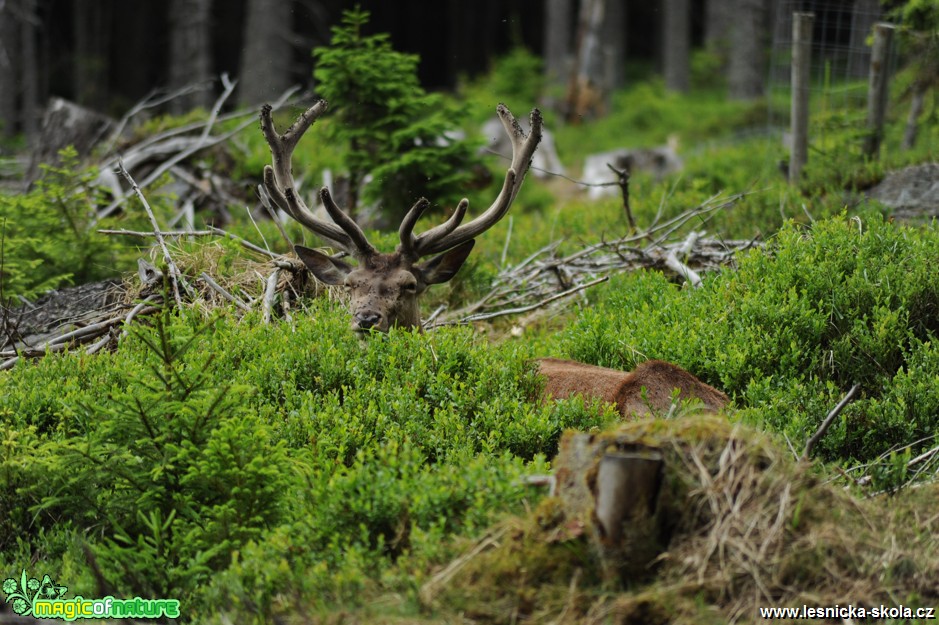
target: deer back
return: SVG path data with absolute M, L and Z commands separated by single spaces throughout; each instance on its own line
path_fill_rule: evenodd
M 708 409 L 719 413 L 729 402 L 727 396 L 676 365 L 658 360 L 652 360 L 642 363 L 633 372 L 625 372 L 568 360 L 545 358 L 538 360 L 539 372 L 545 379 L 544 398 L 564 399 L 578 394 L 586 398 L 595 398 L 615 404 L 622 416 L 628 417 L 667 412 L 671 408 L 674 391 L 678 391 L 678 399 L 682 401 L 697 399 Z

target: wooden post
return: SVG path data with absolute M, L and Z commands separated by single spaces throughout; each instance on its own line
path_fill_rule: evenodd
M 808 127 L 812 36 L 814 13 L 793 13 L 792 46 L 791 91 L 791 135 L 792 143 L 789 167 L 789 184 L 797 184 L 808 155 Z
M 883 137 L 883 129 L 887 98 L 887 57 L 893 33 L 895 28 L 892 24 L 880 22 L 874 25 L 869 78 L 868 101 L 868 114 L 867 118 L 868 134 L 865 142 L 864 151 L 869 158 L 877 158 Z
M 625 521 L 631 519 L 644 518 L 654 514 L 659 490 L 664 461 L 661 451 L 650 449 L 636 451 L 607 453 L 600 459 L 595 486 L 595 514 L 600 532 L 601 540 L 610 545 L 618 546 L 623 538 Z

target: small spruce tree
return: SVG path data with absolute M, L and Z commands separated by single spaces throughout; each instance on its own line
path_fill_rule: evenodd
M 427 94 L 417 78 L 418 56 L 394 51 L 387 33 L 364 36 L 362 31 L 369 18 L 369 12 L 356 9 L 344 13 L 341 25 L 333 28 L 331 46 L 314 49 L 317 64 L 314 73 L 320 95 L 330 102 L 336 122 L 330 126 L 330 137 L 347 148 L 346 161 L 350 177 L 351 196 L 349 210 L 355 210 L 361 185 L 367 174 L 373 178 L 362 190 L 363 200 L 378 205 L 387 220 L 396 223 L 417 199 L 425 195 L 434 205 L 454 205 L 460 198 L 478 160 L 472 142 L 452 137 L 459 108 L 438 94 Z

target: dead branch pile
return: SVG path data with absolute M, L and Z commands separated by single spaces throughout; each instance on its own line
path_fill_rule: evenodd
M 56 165 L 59 160 L 59 150 L 72 145 L 83 163 L 96 167 L 99 173 L 96 185 L 110 194 L 110 201 L 97 209 L 96 222 L 122 210 L 135 195 L 135 190 L 124 184 L 117 171 L 119 164 L 136 178 L 140 190 L 151 189 L 159 182 L 162 192 L 175 194 L 179 199 L 179 209 L 167 226 L 192 229 L 196 209 L 216 223 L 229 221 L 228 207 L 245 203 L 244 190 L 233 180 L 201 165 L 197 157 L 214 150 L 215 160 L 224 162 L 232 160 L 226 150 L 238 149 L 237 136 L 256 124 L 256 110 L 244 110 L 222 113 L 237 83 L 223 75 L 221 79 L 224 89 L 205 120 L 142 136 L 130 130 L 133 125 L 145 119 L 150 112 L 193 89 L 189 87 L 170 93 L 155 92 L 134 106 L 119 120 L 105 118 L 73 103 L 54 98 L 44 114 L 42 135 L 30 156 L 24 177 L 27 188 L 41 176 L 41 165 Z M 275 110 L 294 103 L 292 98 L 298 89 L 294 88 L 284 93 L 272 106 Z
M 266 324 L 276 317 L 289 319 L 300 298 L 336 292 L 311 279 L 299 261 L 264 250 L 219 229 L 210 234 L 236 239 L 255 252 L 264 252 L 268 259 L 245 258 L 237 261 L 233 270 L 222 271 L 222 261 L 230 253 L 217 241 L 198 246 L 195 251 L 183 252 L 174 241 L 187 233 L 160 233 L 166 247 L 152 246 L 150 260 L 139 259 L 138 275 L 127 278 L 122 284 L 112 281 L 83 285 L 50 292 L 34 303 L 24 302 L 16 308 L 0 308 L 0 370 L 10 369 L 23 359 L 40 357 L 50 353 L 82 350 L 89 354 L 116 347 L 120 338 L 127 335 L 133 323 L 144 319 L 168 303 L 208 314 L 222 307 L 229 308 L 234 304 L 236 315 L 258 312 Z M 164 249 L 172 260 L 173 271 L 165 263 Z
M 435 325 L 474 322 L 512 314 L 520 314 L 544 307 L 605 280 L 612 274 L 643 269 L 652 269 L 670 272 L 695 287 L 701 284 L 700 271 L 711 271 L 733 265 L 736 254 L 762 244 L 753 240 L 727 240 L 706 237 L 704 231 L 694 231 L 678 239 L 689 224 L 703 225 L 717 212 L 731 208 L 743 195 L 738 194 L 729 197 L 715 196 L 698 206 L 664 221 L 659 218 L 646 230 L 632 233 L 614 240 L 595 243 L 564 256 L 557 255 L 563 241 L 556 241 L 537 251 L 517 264 L 502 270 L 494 281 L 492 289 L 481 299 L 465 307 L 446 314 Z
M 222 75 L 224 90 L 205 120 L 141 137 L 127 130 L 150 111 L 191 90 L 191 86 L 172 93 L 155 92 L 136 105 L 120 120 L 110 120 L 63 100 L 53 100 L 45 114 L 43 135 L 23 169 L 27 187 L 40 176 L 40 164 L 57 164 L 61 148 L 73 144 L 80 158 L 100 171 L 96 185 L 111 192 L 110 203 L 98 207 L 93 224 L 120 210 L 137 210 L 137 201 L 143 204 L 153 228 L 152 232 L 100 231 L 105 234 L 130 235 L 155 239 L 160 259 L 141 260 L 139 279 L 129 279 L 123 284 L 110 281 L 56 290 L 31 303 L 24 301 L 15 307 L 0 302 L 0 370 L 8 369 L 24 358 L 40 357 L 49 353 L 82 349 L 91 354 L 114 345 L 136 318 L 148 315 L 164 304 L 164 285 L 177 307 L 185 305 L 206 311 L 232 302 L 241 313 L 257 309 L 268 322 L 274 315 L 289 317 L 291 306 L 301 293 L 322 288 L 307 280 L 305 269 L 297 262 L 246 242 L 216 227 L 201 232 L 192 229 L 197 206 L 207 222 L 225 223 L 228 206 L 246 203 L 236 182 L 200 166 L 197 157 L 210 150 L 237 148 L 236 136 L 257 122 L 255 110 L 221 113 L 236 85 Z M 254 252 L 267 257 L 266 261 L 245 261 L 237 274 L 221 276 L 216 263 L 206 261 L 224 252 L 218 244 L 205 245 L 199 259 L 181 254 L 177 243 L 181 237 L 207 236 L 234 238 Z M 179 207 L 163 232 L 157 222 L 142 191 L 156 185 L 179 197 Z M 276 109 L 291 103 L 296 88 L 286 91 L 271 107 Z M 165 281 L 159 265 L 167 268 Z

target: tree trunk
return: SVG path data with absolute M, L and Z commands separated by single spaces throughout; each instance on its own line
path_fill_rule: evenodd
M 129 108 L 129 102 L 138 100 L 154 90 L 155 86 L 153 76 L 154 71 L 165 71 L 164 64 L 165 55 L 158 60 L 148 60 L 142 65 L 141 59 L 149 59 L 153 57 L 153 44 L 150 40 L 154 25 L 159 23 L 167 17 L 167 10 L 161 3 L 140 2 L 136 3 L 113 3 L 112 8 L 112 19 L 121 40 L 120 54 L 109 56 L 109 71 L 111 75 L 120 77 L 120 91 L 115 84 L 112 95 L 121 108 Z
M 690 86 L 690 0 L 665 0 L 664 5 L 663 40 L 663 59 L 665 84 L 667 89 L 679 92 L 686 92 Z
M 292 0 L 248 0 L 244 25 L 243 50 L 239 91 L 239 102 L 243 105 L 255 105 L 275 99 L 290 86 L 291 77 L 290 73 L 292 57 Z
M 22 69 L 20 75 L 22 85 L 21 119 L 23 133 L 27 136 L 27 141 L 31 144 L 37 139 L 39 132 L 39 120 L 42 112 L 40 104 L 40 74 L 38 58 L 38 47 L 37 43 L 39 18 L 37 12 L 37 0 L 22 0 L 23 18 L 24 22 L 22 30 Z
M 928 88 L 924 83 L 916 83 L 913 87 L 912 99 L 902 142 L 901 147 L 904 150 L 910 150 L 915 146 L 918 130 L 919 119 L 924 108 L 925 98 Z
M 793 11 L 797 11 L 799 7 L 783 2 L 771 2 L 769 11 L 771 30 L 771 39 L 773 47 L 773 62 L 769 79 L 769 83 L 775 85 L 788 83 L 790 79 L 790 52 L 792 40 L 792 27 Z
M 545 73 L 549 84 L 562 84 L 569 75 L 571 47 L 572 21 L 572 7 L 571 0 L 546 0 L 545 5 L 544 53 L 545 63 Z
M 705 7 L 704 40 L 705 49 L 719 59 L 721 69 L 726 71 L 731 43 L 731 36 L 735 17 L 733 0 L 706 0 Z
M 573 122 L 605 112 L 607 87 L 604 83 L 605 74 L 602 41 L 602 34 L 606 0 L 582 0 L 578 24 L 578 36 L 575 65 L 570 81 L 568 93 L 568 119 Z
M 18 69 L 21 63 L 20 52 L 19 34 L 22 27 L 11 10 L 11 0 L 0 3 L 0 135 L 8 138 L 14 136 L 18 130 L 19 124 L 19 110 L 17 102 L 17 98 L 20 83 L 17 79 Z
M 74 0 L 73 24 L 75 40 L 75 53 L 73 57 L 75 100 L 83 106 L 102 111 L 106 108 L 108 100 L 108 57 L 111 16 L 110 5 L 99 0 Z
M 749 100 L 761 97 L 764 91 L 765 63 L 765 37 L 766 27 L 765 6 L 763 0 L 735 0 L 734 23 L 731 41 L 732 45 L 728 69 L 728 83 L 729 95 L 732 99 Z
M 867 43 L 867 38 L 871 35 L 873 26 L 880 18 L 881 5 L 880 0 L 855 0 L 853 8 L 851 24 L 851 34 L 849 46 L 848 77 L 856 79 L 866 78 L 870 65 L 870 48 Z
M 170 4 L 170 57 L 169 80 L 171 89 L 180 89 L 187 86 L 198 85 L 205 87 L 173 100 L 171 107 L 174 113 L 179 114 L 196 107 L 209 107 L 212 100 L 209 85 L 212 74 L 212 63 L 210 34 L 211 0 L 172 0 Z
M 621 88 L 625 83 L 625 67 L 627 44 L 627 3 L 623 0 L 607 0 L 606 13 L 606 18 L 604 22 L 603 38 L 606 63 L 606 84 L 610 90 Z
M 874 28 L 873 43 L 871 49 L 871 57 L 868 90 L 868 108 L 867 123 L 868 135 L 864 143 L 863 152 L 870 158 L 877 158 L 884 135 L 884 126 L 889 84 L 888 57 L 895 26 L 888 23 L 877 23 Z
M 573 524 L 582 524 L 587 528 L 593 550 L 598 557 L 604 578 L 608 581 L 640 580 L 649 577 L 651 564 L 665 549 L 669 536 L 667 520 L 673 511 L 667 484 L 663 480 L 665 461 L 661 451 L 629 440 L 629 436 L 610 432 L 595 434 L 568 432 L 561 439 L 558 454 L 554 461 L 556 489 L 565 517 Z

